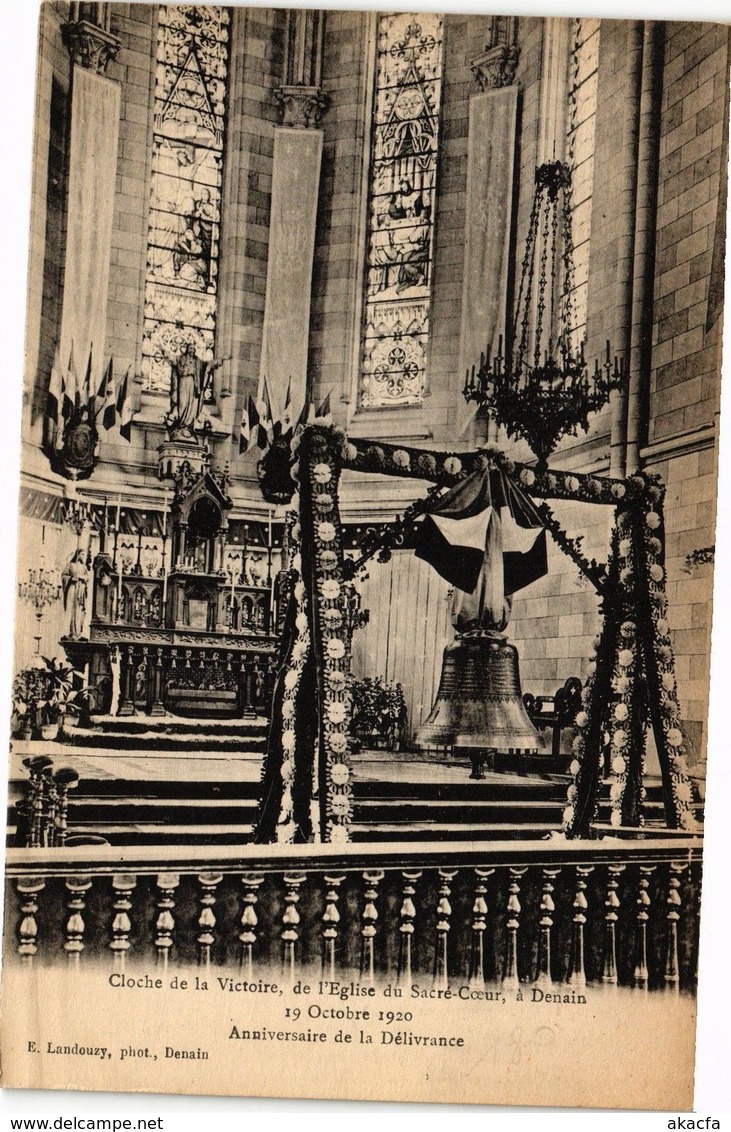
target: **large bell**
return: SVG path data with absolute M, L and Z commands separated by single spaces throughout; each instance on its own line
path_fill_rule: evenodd
M 425 749 L 446 747 L 490 750 L 496 752 L 520 752 L 541 753 L 545 751 L 545 742 L 529 719 L 522 699 L 517 649 L 497 634 L 460 638 L 445 648 L 440 683 L 436 699 L 428 718 L 416 732 L 416 746 Z

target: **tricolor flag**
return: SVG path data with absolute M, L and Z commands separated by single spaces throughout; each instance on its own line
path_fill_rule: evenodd
M 248 449 L 252 435 L 258 427 L 259 421 L 258 413 L 251 394 L 249 394 L 242 416 L 239 443 L 239 452 L 243 454 Z
M 46 414 L 49 425 L 49 432 L 48 439 L 54 448 L 61 449 L 63 440 L 63 412 L 64 383 L 59 354 L 57 349 L 53 359 L 47 395 Z
M 92 351 L 90 350 L 83 385 L 77 395 L 77 408 L 84 406 L 88 406 L 93 413 L 91 386 L 92 358 Z
M 282 417 L 282 433 L 285 438 L 291 433 L 293 425 L 292 403 L 291 394 L 291 376 L 289 376 Z
M 130 369 L 128 369 L 117 394 L 116 404 L 115 408 L 119 423 L 119 428 L 120 436 L 128 442 L 131 442 L 132 409 L 128 386 Z
M 116 424 L 116 404 L 117 396 L 113 372 L 113 361 L 110 357 L 97 393 L 97 398 L 101 405 L 101 420 L 103 426 L 107 432 Z
M 321 424 L 332 424 L 331 403 L 331 391 L 329 391 L 326 396 L 317 408 L 315 412 L 315 421 Z
M 68 368 L 67 373 L 63 382 L 62 415 L 65 421 L 68 421 L 76 408 L 80 406 L 80 394 L 78 377 L 75 366 L 73 348 L 73 343 L 70 349 Z
M 263 450 L 267 448 L 273 437 L 273 424 L 271 404 L 271 400 L 266 377 L 264 377 L 261 390 L 260 401 L 256 407 L 259 420 L 258 425 L 257 440 L 258 447 Z
M 547 573 L 546 533 L 539 514 L 529 497 L 501 470 L 486 470 L 473 473 L 439 498 L 435 506 L 422 520 L 416 538 L 415 554 L 430 564 L 447 582 L 466 593 L 474 593 L 483 567 L 491 522 L 498 521 L 503 561 L 504 593 L 506 597 L 527 586 Z

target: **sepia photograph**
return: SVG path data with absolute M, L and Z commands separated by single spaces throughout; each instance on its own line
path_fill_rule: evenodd
M 728 168 L 730 25 L 702 21 L 134 3 L 45 2 L 38 7 L 24 369 L 6 374 L 7 394 L 22 403 L 6 830 L 1 1042 L 3 1086 L 18 1088 L 660 1110 L 693 1106 L 718 470 Z

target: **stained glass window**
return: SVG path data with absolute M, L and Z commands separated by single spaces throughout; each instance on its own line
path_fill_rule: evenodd
M 152 391 L 169 392 L 172 360 L 190 343 L 198 359 L 210 360 L 213 356 L 215 325 L 229 25 L 229 10 L 218 6 L 160 5 L 155 76 L 154 121 L 143 346 L 143 387 Z
M 576 344 L 586 337 L 590 232 L 594 175 L 594 157 L 600 23 L 598 19 L 574 19 L 572 23 L 572 45 L 568 131 L 568 153 L 572 171 L 572 228 L 574 251 L 573 335 Z
M 379 16 L 369 203 L 364 340 L 359 401 L 363 408 L 419 405 L 425 390 L 430 307 L 442 60 L 442 16 L 402 13 Z

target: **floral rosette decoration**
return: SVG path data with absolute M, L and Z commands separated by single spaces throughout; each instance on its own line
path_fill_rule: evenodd
M 587 745 L 587 736 L 590 720 L 589 710 L 592 702 L 594 692 L 595 666 L 592 665 L 582 692 L 582 708 L 575 717 L 576 734 L 572 742 L 572 750 L 573 756 L 569 769 L 573 779 L 567 790 L 567 803 L 563 811 L 562 820 L 564 832 L 570 835 L 573 831 L 574 824 L 576 819 L 576 803 L 578 795 L 579 783 L 586 757 Z
M 680 828 L 690 831 L 698 830 L 691 780 L 688 769 L 686 741 L 679 724 L 680 710 L 677 688 L 674 657 L 667 618 L 667 600 L 665 586 L 665 568 L 662 560 L 662 541 L 658 534 L 662 529 L 662 487 L 648 478 L 647 489 L 647 507 L 643 516 L 643 534 L 652 629 L 652 648 L 659 689 L 662 743 L 670 774 L 670 783 L 675 811 Z M 656 731 L 656 741 L 661 740 Z
M 611 684 L 615 699 L 611 705 L 607 728 L 610 754 L 610 823 L 615 829 L 623 825 L 623 807 L 628 779 L 628 772 L 633 753 L 631 748 L 636 732 L 636 721 L 634 717 L 635 683 L 640 677 L 641 659 L 636 624 L 628 618 L 620 623 Z M 626 608 L 633 605 L 636 592 L 637 576 L 628 515 L 623 513 L 618 517 L 616 551 L 618 574 Z M 644 758 L 644 742 L 639 756 L 642 761 L 639 777 L 643 778 Z M 638 816 L 640 825 L 645 824 L 641 812 Z M 627 599 L 627 593 L 634 596 L 630 603 Z M 644 787 L 640 795 L 644 797 Z
M 320 739 L 326 774 L 327 794 L 325 839 L 330 842 L 343 843 L 349 840 L 348 828 L 352 817 L 352 794 L 350 768 L 348 762 L 348 723 L 351 711 L 348 669 L 349 643 L 347 636 L 347 619 L 344 614 L 344 595 L 339 556 L 333 548 L 338 545 L 339 533 L 335 520 L 336 510 L 337 473 L 329 443 L 313 445 L 313 456 L 310 468 L 310 490 L 313 514 L 313 548 L 317 565 L 317 589 L 314 600 L 318 630 L 316 646 L 319 653 L 319 669 L 322 674 L 322 713 Z M 313 828 L 319 827 L 319 816 L 313 815 Z
M 284 676 L 284 687 L 281 710 L 283 727 L 281 737 L 282 757 L 280 773 L 282 780 L 282 793 L 276 831 L 276 842 L 281 843 L 293 843 L 297 827 L 294 820 L 292 791 L 295 772 L 296 733 L 295 729 L 296 703 L 304 669 L 311 647 L 306 591 L 301 573 L 301 550 L 299 525 L 295 518 L 296 512 L 289 511 L 286 521 L 289 525 L 291 554 L 290 564 L 293 580 L 292 599 L 295 603 L 295 624 L 296 634 Z M 298 479 L 292 474 L 296 484 Z

